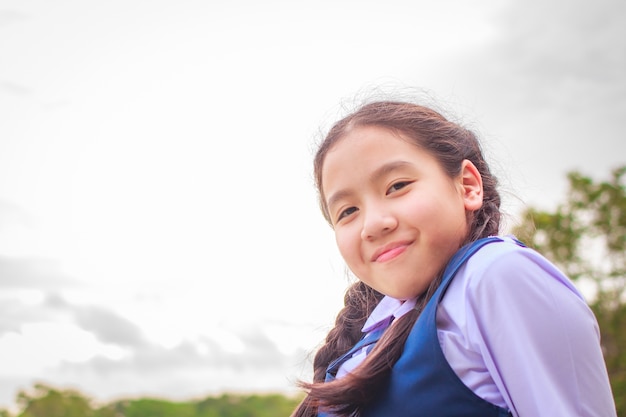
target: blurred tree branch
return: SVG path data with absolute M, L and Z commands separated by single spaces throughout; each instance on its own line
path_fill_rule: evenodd
M 613 170 L 608 181 L 597 182 L 578 172 L 568 173 L 569 191 L 564 201 L 552 212 L 528 208 L 523 214 L 521 222 L 512 232 L 529 246 L 535 248 L 560 267 L 569 277 L 580 285 L 591 288 L 588 303 L 596 315 L 601 331 L 603 350 L 619 416 L 626 416 L 626 304 L 625 299 L 626 281 L 626 164 Z

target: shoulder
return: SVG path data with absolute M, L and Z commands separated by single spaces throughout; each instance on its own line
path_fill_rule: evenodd
M 573 283 L 547 259 L 534 250 L 520 246 L 510 239 L 486 245 L 479 250 L 460 268 L 439 307 L 437 321 L 442 348 L 452 367 L 468 374 L 477 369 L 489 375 L 508 408 L 517 410 L 517 415 L 539 415 L 544 411 L 552 416 L 566 410 L 568 415 L 579 415 L 580 407 L 606 408 L 603 404 L 610 400 L 610 390 L 599 341 L 599 330 L 594 315 Z M 475 389 L 490 392 L 491 384 L 484 384 Z
M 459 271 L 456 281 L 467 289 L 469 296 L 473 295 L 478 296 L 482 293 L 491 294 L 498 291 L 501 296 L 508 293 L 520 296 L 519 291 L 529 291 L 534 294 L 538 291 L 547 290 L 561 292 L 570 296 L 574 296 L 584 302 L 584 298 L 569 278 L 562 273 L 555 265 L 538 252 L 530 248 L 518 245 L 511 237 L 504 237 L 500 240 L 484 246 L 473 255 Z
M 504 333 L 516 332 L 522 334 L 527 331 L 534 333 L 544 326 L 552 327 L 578 325 L 582 323 L 594 333 L 598 332 L 596 321 L 587 303 L 572 281 L 547 259 L 536 251 L 519 245 L 509 238 L 486 245 L 476 252 L 459 270 L 440 304 L 452 320 L 462 320 L 480 333 L 501 326 Z
M 570 279 L 561 272 L 556 266 L 535 250 L 520 246 L 506 237 L 503 241 L 486 245 L 474 254 L 460 269 L 450 286 L 441 304 L 452 320 L 463 320 L 474 335 L 480 334 L 483 341 L 487 334 L 499 334 L 511 340 L 519 339 L 520 343 L 528 343 L 532 338 L 542 344 L 559 334 L 568 339 L 570 332 L 586 328 L 585 334 L 600 337 L 595 317 L 584 298 Z

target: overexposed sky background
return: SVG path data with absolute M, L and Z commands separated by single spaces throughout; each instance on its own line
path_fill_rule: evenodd
M 310 164 L 319 132 L 341 115 L 340 104 L 377 86 L 413 88 L 479 133 L 500 182 L 510 227 L 524 204 L 550 209 L 565 197 L 566 172 L 575 169 L 597 178 L 607 178 L 611 169 L 626 162 L 626 3 L 620 0 L 579 1 L 561 0 L 331 1 L 301 2 L 121 0 L 97 1 L 0 0 L 0 408 L 11 406 L 19 389 L 28 389 L 36 381 L 74 388 L 103 401 L 138 394 L 184 399 L 226 391 L 293 391 L 296 379 L 309 376 L 308 355 L 323 338 L 342 302 L 346 271 L 335 249 L 332 233 L 318 211 Z

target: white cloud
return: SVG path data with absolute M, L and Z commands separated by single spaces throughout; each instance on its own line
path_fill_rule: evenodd
M 83 362 L 99 355 L 114 359 L 118 359 L 124 356 L 125 351 L 116 346 L 99 343 L 93 335 L 67 323 L 59 323 L 41 322 L 39 323 L 28 323 L 21 326 L 19 332 L 8 332 L 0 337 L 1 367 L 5 376 L 21 377 L 44 374 L 50 367 L 57 366 L 61 361 L 76 362 Z

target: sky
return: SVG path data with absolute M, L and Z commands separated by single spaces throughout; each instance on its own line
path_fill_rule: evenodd
M 297 379 L 310 377 L 311 355 L 332 325 L 350 278 L 335 246 L 333 235 L 318 209 L 311 169 L 314 148 L 328 127 L 362 98 L 378 94 L 417 98 L 477 132 L 501 187 L 506 232 L 524 207 L 553 208 L 566 197 L 566 173 L 575 170 L 601 180 L 626 159 L 626 3 L 620 0 L 526 0 L 358 1 L 262 1 L 126 0 L 92 1 L 0 0 L 0 407 L 13 407 L 17 392 L 42 382 L 63 388 L 75 388 L 101 402 L 143 395 L 185 400 L 226 392 L 294 392 Z

